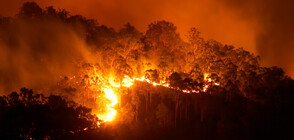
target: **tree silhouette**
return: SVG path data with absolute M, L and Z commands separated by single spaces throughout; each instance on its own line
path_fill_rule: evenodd
M 40 18 L 42 16 L 43 12 L 42 8 L 40 8 L 38 4 L 34 2 L 27 2 L 23 4 L 19 12 L 19 16 L 26 18 Z
M 74 135 L 83 131 L 87 129 L 92 129 L 96 128 L 95 120 L 98 120 L 93 116 L 91 114 L 91 109 L 86 108 L 75 103 L 71 103 L 62 99 L 62 97 L 54 95 L 50 95 L 49 97 L 44 97 L 43 94 L 34 94 L 33 91 L 25 88 L 22 88 L 19 95 L 17 92 L 13 92 L 8 96 L 1 96 L 0 100 L 1 104 L 0 108 L 2 109 L 0 114 L 1 124 L 0 133 L 0 137 L 4 139 L 6 138 L 13 139 L 28 139 L 26 138 L 41 139 L 48 138 L 53 139 L 57 139 L 64 138 L 70 135 Z

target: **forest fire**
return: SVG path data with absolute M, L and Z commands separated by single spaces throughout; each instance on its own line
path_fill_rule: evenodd
M 93 19 L 86 18 L 81 15 L 72 15 L 64 9 L 56 9 L 52 7 L 41 8 L 34 2 L 26 2 L 20 9 L 19 13 L 13 17 L 0 17 L 0 58 L 1 64 L 0 89 L 4 95 L 0 96 L 0 139 L 83 139 L 92 140 L 101 139 L 105 140 L 154 139 L 186 140 L 195 139 L 292 139 L 293 133 L 289 126 L 294 126 L 294 80 L 287 76 L 281 68 L 275 67 L 265 67 L 259 64 L 260 58 L 252 53 L 245 50 L 210 39 L 203 38 L 197 28 L 192 27 L 186 35 L 188 40 L 182 39 L 175 26 L 172 22 L 163 20 L 151 22 L 143 33 L 130 23 L 125 24 L 121 29 L 117 30 Z
M 107 111 L 106 111 L 102 113 L 96 113 L 98 118 L 102 120 L 104 122 L 109 122 L 115 119 L 115 117 L 117 114 L 116 106 L 118 102 L 118 94 L 120 93 L 114 93 L 114 88 L 118 88 L 118 90 L 115 90 L 115 91 L 119 91 L 119 89 L 120 88 L 122 87 L 131 88 L 134 84 L 136 81 L 145 82 L 156 87 L 156 86 L 160 86 L 180 91 L 184 93 L 195 93 L 206 92 L 210 85 L 211 86 L 219 86 L 219 83 L 215 82 L 212 82 L 211 78 L 208 78 L 209 74 L 205 72 L 204 76 L 204 80 L 209 82 L 204 85 L 203 86 L 202 90 L 196 90 L 180 89 L 176 87 L 171 87 L 166 81 L 162 80 L 161 79 L 159 83 L 152 81 L 144 76 L 140 78 L 129 78 L 131 77 L 125 75 L 121 82 L 117 82 L 113 77 L 107 79 L 111 79 L 109 80 L 105 80 L 109 82 L 105 84 L 101 84 L 102 87 L 98 88 L 104 90 L 102 91 L 106 94 L 103 96 L 107 100 L 106 102 L 103 106 L 105 107 Z M 95 73 L 96 69 L 94 69 L 95 76 L 97 77 L 101 77 L 97 72 Z M 97 85 L 93 85 L 89 87 L 96 87 L 94 90 L 97 90 Z M 95 84 L 98 82 L 91 82 L 88 84 Z M 100 125 L 100 122 L 97 124 Z M 104 78 L 102 79 L 106 79 L 108 78 Z M 92 73 L 94 72 L 89 72 Z
M 101 119 L 106 122 L 109 121 L 113 120 L 116 114 L 116 110 L 113 107 L 118 103 L 117 99 L 117 95 L 114 93 L 112 89 L 106 88 L 104 89 L 105 95 L 105 96 L 109 101 L 110 99 L 110 104 L 108 104 L 106 105 L 108 109 L 109 113 L 108 112 L 106 116 L 102 116 Z

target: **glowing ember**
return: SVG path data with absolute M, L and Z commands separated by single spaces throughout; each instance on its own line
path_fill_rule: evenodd
M 205 85 L 203 89 L 204 92 L 206 92 L 209 86 L 207 85 Z

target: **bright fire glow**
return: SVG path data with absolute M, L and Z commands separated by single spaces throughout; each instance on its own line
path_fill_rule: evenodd
M 127 87 L 129 87 L 133 85 L 134 79 L 132 79 L 129 77 L 128 76 L 124 76 L 124 79 L 122 81 L 122 86 Z
M 208 73 L 204 73 L 204 80 L 210 82 L 212 82 L 212 79 L 207 77 L 210 75 Z
M 111 121 L 113 120 L 116 114 L 116 109 L 115 111 L 114 107 L 118 102 L 117 97 L 114 93 L 112 89 L 108 88 L 105 88 L 104 90 L 105 96 L 110 102 L 111 103 L 106 105 L 108 110 L 108 112 L 105 116 L 101 115 L 103 116 L 100 116 L 100 120 L 101 118 L 104 122 Z
M 117 84 L 113 82 L 112 83 L 110 79 L 109 82 L 113 87 L 120 87 L 120 84 Z
M 204 80 L 207 81 L 208 73 L 204 73 Z
M 220 86 L 220 83 L 218 83 L 214 82 L 210 77 L 209 79 L 209 74 L 205 73 L 204 76 L 205 83 L 202 89 L 203 90 L 191 90 L 185 89 L 183 90 L 175 87 L 171 87 L 167 81 L 163 80 L 158 83 L 146 78 L 143 76 L 140 78 L 131 78 L 128 76 L 124 76 L 124 78 L 119 81 L 112 77 L 110 77 L 107 79 L 101 79 L 101 81 L 93 80 L 93 79 L 88 82 L 88 86 L 94 91 L 103 91 L 104 95 L 100 96 L 99 94 L 99 98 L 101 97 L 107 100 L 106 102 L 103 102 L 104 109 L 105 111 L 97 113 L 97 117 L 104 122 L 109 122 L 115 119 L 116 114 L 117 116 L 117 111 L 115 107 L 118 103 L 118 93 L 115 93 L 115 91 L 120 91 L 114 89 L 124 87 L 130 88 L 129 87 L 133 86 L 136 81 L 139 81 L 148 83 L 154 86 L 161 86 L 172 89 L 180 91 L 184 93 L 195 93 L 206 92 L 210 85 L 219 86 Z M 96 71 L 94 68 L 94 73 L 89 74 L 90 76 L 97 77 L 101 77 Z M 99 122 L 97 123 L 98 127 L 99 127 L 101 123 Z

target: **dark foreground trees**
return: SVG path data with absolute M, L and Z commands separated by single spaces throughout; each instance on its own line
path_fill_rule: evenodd
M 0 96 L 0 139 L 63 139 L 84 138 L 89 139 L 98 138 L 102 138 L 101 134 L 97 130 L 97 126 L 96 124 L 98 118 L 91 114 L 91 109 L 82 106 L 75 103 L 76 102 L 68 101 L 59 96 L 51 95 L 47 97 L 42 94 L 36 94 L 31 90 L 24 88 L 22 88 L 19 93 L 13 92 L 7 96 Z M 107 139 L 107 135 L 103 138 Z
M 294 138 L 292 126 L 294 125 L 294 109 L 293 96 L 283 91 L 289 91 L 294 82 L 285 80 L 282 84 L 270 92 L 264 93 L 266 90 L 257 89 L 260 94 L 275 94 L 272 98 L 267 97 L 259 101 L 252 100 L 244 97 L 234 91 L 228 91 L 226 87 L 212 87 L 208 89 L 207 93 L 189 94 L 159 86 L 155 87 L 146 83 L 142 82 L 137 83 L 132 89 L 122 89 L 121 93 L 122 99 L 121 105 L 117 110 L 119 115 L 113 122 L 103 125 L 99 128 L 96 127 L 97 118 L 89 113 L 91 110 L 70 101 L 67 101 L 60 96 L 52 95 L 47 97 L 42 94 L 36 94 L 31 90 L 25 88 L 21 89 L 19 93 L 15 92 L 8 95 L 0 97 L 0 138 L 5 139 L 105 139 L 192 139 L 260 139 L 290 139 Z M 228 93 L 233 94 L 228 97 Z

